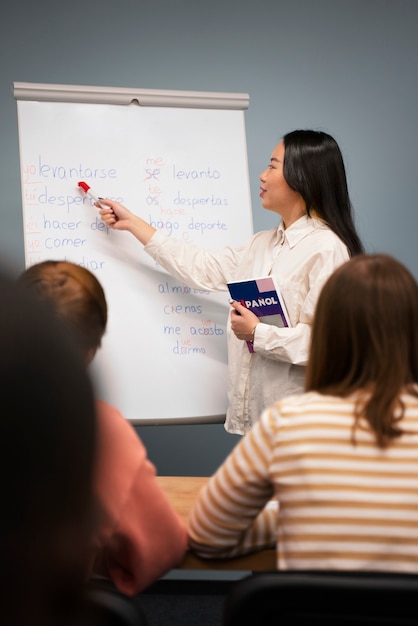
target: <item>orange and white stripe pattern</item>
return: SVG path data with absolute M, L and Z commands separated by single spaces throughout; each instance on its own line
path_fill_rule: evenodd
M 373 434 L 365 423 L 361 423 L 355 433 L 356 444 L 351 443 L 355 399 L 331 397 L 312 392 L 303 395 L 286 398 L 264 412 L 260 420 L 239 443 L 202 491 L 190 515 L 189 530 L 191 548 L 204 557 L 228 558 L 276 544 L 278 569 L 331 569 L 418 572 L 418 398 L 404 394 L 405 416 L 401 423 L 404 433 L 386 450 L 377 448 Z M 279 506 L 271 507 L 271 499 L 277 500 Z

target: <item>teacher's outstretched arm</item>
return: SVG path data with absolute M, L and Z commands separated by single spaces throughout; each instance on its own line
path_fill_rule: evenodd
M 133 235 L 145 246 L 157 230 L 144 220 L 130 211 L 120 203 L 105 198 L 100 200 L 102 207 L 97 204 L 101 218 L 107 226 L 115 230 L 124 230 L 128 231 Z M 102 208 L 104 204 L 107 208 Z

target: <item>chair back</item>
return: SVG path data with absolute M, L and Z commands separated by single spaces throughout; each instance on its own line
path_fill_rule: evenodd
M 278 572 L 255 573 L 236 582 L 228 593 L 224 607 L 223 626 L 380 626 L 418 626 L 418 576 L 386 573 L 316 572 Z
M 118 591 L 115 587 L 110 584 L 92 584 L 87 591 L 86 604 L 87 613 L 86 626 L 148 626 L 148 621 L 140 605 L 140 599 L 136 597 L 129 597 Z

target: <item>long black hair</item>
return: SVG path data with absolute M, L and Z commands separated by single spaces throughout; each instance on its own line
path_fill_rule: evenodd
M 363 245 L 357 233 L 354 223 L 352 206 L 348 191 L 345 168 L 340 148 L 334 139 L 325 132 L 309 130 L 295 130 L 283 136 L 285 151 L 283 169 L 284 178 L 290 187 L 299 193 L 305 201 L 308 215 L 313 211 L 318 217 L 325 221 L 328 225 L 346 245 L 351 256 L 365 252 Z

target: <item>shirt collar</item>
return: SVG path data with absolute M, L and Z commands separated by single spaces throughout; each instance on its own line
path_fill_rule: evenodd
M 277 229 L 277 236 L 276 243 L 279 245 L 286 241 L 290 248 L 294 247 L 297 243 L 314 230 L 318 228 L 326 228 L 326 224 L 317 218 L 313 218 L 305 214 L 297 220 L 289 227 L 285 229 L 282 219 Z

